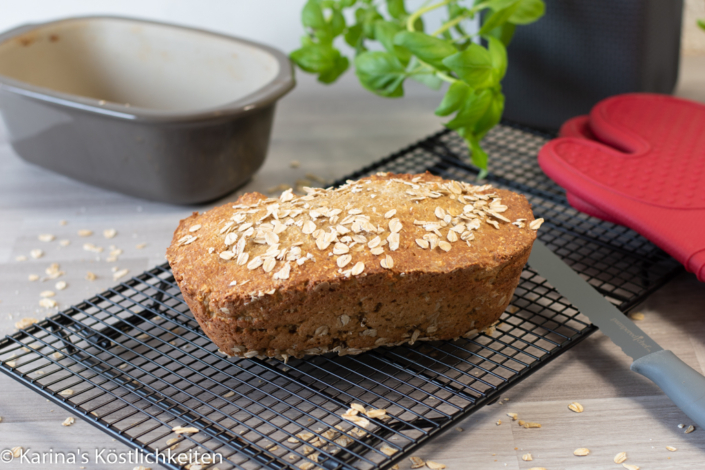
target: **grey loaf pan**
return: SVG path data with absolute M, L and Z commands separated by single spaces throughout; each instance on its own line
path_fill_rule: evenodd
M 90 184 L 147 199 L 182 204 L 200 203 L 221 197 L 247 181 L 262 164 L 266 155 L 276 101 L 295 86 L 289 58 L 275 49 L 245 40 L 184 27 L 119 17 L 84 17 L 23 26 L 0 35 L 0 109 L 11 144 L 17 153 L 27 161 Z

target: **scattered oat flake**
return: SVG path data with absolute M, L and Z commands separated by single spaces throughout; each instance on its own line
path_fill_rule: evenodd
M 368 418 L 380 418 L 385 417 L 387 413 L 386 409 L 371 409 L 373 410 L 368 410 L 366 414 Z
M 394 262 L 391 256 L 387 255 L 382 259 L 380 263 L 381 267 L 387 269 L 392 269 L 394 265 Z
M 20 329 L 26 328 L 38 322 L 38 320 L 34 318 L 24 318 L 15 323 L 15 328 Z
M 292 160 L 290 163 L 290 167 L 293 168 L 299 168 L 300 164 L 301 163 L 297 160 Z
M 112 228 L 108 229 L 105 229 L 103 232 L 103 236 L 108 239 L 110 239 L 114 238 L 117 234 L 117 230 Z
M 44 298 L 39 301 L 39 305 L 44 308 L 53 308 L 57 306 L 58 304 L 56 300 L 51 299 L 47 298 Z
M 616 454 L 613 460 L 616 464 L 620 464 L 626 461 L 627 459 L 627 453 L 625 452 L 621 452 L 617 454 Z
M 44 254 L 43 250 L 39 249 L 34 249 L 30 251 L 30 256 L 34 259 L 38 259 L 44 256 Z
M 513 421 L 516 421 L 518 418 L 518 414 L 516 413 L 510 413 L 512 412 L 506 414 L 508 417 L 512 418 Z
M 55 284 L 55 288 L 58 290 L 62 290 L 66 289 L 67 285 L 68 284 L 64 281 L 60 281 Z
M 129 273 L 129 269 L 122 269 L 113 273 L 113 280 L 115 281 L 123 277 Z
M 137 466 L 138 467 L 134 467 L 133 470 L 152 470 L 152 468 L 151 467 Z M 200 468 L 203 468 L 199 465 L 193 465 L 193 464 L 187 468 L 189 468 L 189 470 L 200 470 Z
M 22 454 L 23 448 L 24 447 L 18 446 L 11 448 L 11 451 L 14 458 L 20 458 Z
M 352 256 L 347 254 L 343 255 L 338 258 L 337 257 L 336 263 L 339 268 L 342 268 L 346 266 L 352 260 Z
M 678 449 L 672 446 L 666 446 L 666 449 L 671 452 L 676 452 L 677 450 Z
M 87 243 L 83 244 L 83 250 L 97 253 L 101 253 L 103 252 L 103 248 L 95 245 L 96 244 L 90 243 Z
M 59 393 L 61 396 L 68 397 L 73 395 L 74 393 L 75 392 L 71 389 L 65 389 Z
M 191 434 L 198 433 L 199 431 L 200 430 L 194 427 L 186 427 L 178 426 L 173 428 L 172 427 L 172 432 L 176 433 L 177 434 Z
M 412 456 L 408 459 L 411 461 L 411 469 L 417 469 L 423 467 L 425 464 L 424 460 L 416 456 Z
M 687 434 L 692 433 L 696 429 L 694 425 L 690 425 L 685 429 L 684 433 Z
M 523 455 L 522 456 L 522 460 L 525 461 L 533 461 L 533 457 L 531 453 L 527 453 Z
M 391 456 L 398 452 L 398 450 L 388 445 L 384 444 L 380 449 L 383 453 L 389 456 Z
M 59 241 L 60 246 L 65 247 L 70 245 L 70 240 L 66 239 L 63 239 Z
M 86 229 L 82 229 L 77 231 L 78 236 L 85 237 L 91 236 L 93 233 L 93 231 L 91 230 Z
M 38 240 L 44 242 L 50 242 L 54 240 L 55 240 L 55 236 L 52 234 L 41 234 L 38 236 Z
M 629 316 L 631 319 L 635 321 L 639 321 L 644 320 L 645 316 L 643 313 L 639 312 L 635 312 L 629 315 Z
M 450 243 L 445 241 L 439 241 L 438 243 L 438 247 L 442 249 L 444 251 L 448 252 L 450 251 L 452 247 Z
M 88 271 L 85 277 L 86 280 L 90 281 L 94 281 L 97 277 L 95 273 Z
M 28 276 L 28 280 L 31 282 L 33 282 L 39 280 L 39 276 L 35 274 L 31 274 Z
M 50 297 L 54 297 L 56 295 L 55 292 L 47 290 L 48 291 L 42 291 L 40 294 L 40 296 L 46 298 Z
M 541 424 L 534 422 L 525 422 L 522 426 L 527 429 L 532 428 L 540 428 L 542 427 Z
M 544 467 L 533 467 L 529 469 L 527 470 L 548 470 Z
M 66 426 L 65 427 L 73 425 L 75 422 L 75 418 L 71 417 L 68 417 L 62 422 L 62 426 Z
M 577 448 L 579 449 L 575 449 L 573 453 L 577 456 L 586 456 L 590 454 L 590 450 L 586 448 Z
M 499 419 L 496 423 L 497 426 L 501 425 L 502 423 L 501 419 L 500 421 Z
M 442 470 L 446 468 L 446 465 L 432 461 L 426 461 L 426 465 L 429 466 L 427 467 L 433 470 Z
M 584 407 L 579 403 L 577 402 L 573 402 L 569 404 L 568 407 L 571 411 L 578 413 L 582 413 L 584 411 Z
M 628 470 L 638 470 L 641 468 L 635 465 L 627 464 L 623 463 L 625 464 L 622 464 L 624 468 L 625 468 Z
M 364 414 L 366 414 L 366 410 L 363 405 L 362 405 L 358 403 L 352 403 L 350 406 L 350 408 Z
M 138 249 L 142 249 L 146 247 L 148 245 L 145 243 L 141 243 L 134 246 Z
M 27 259 L 27 257 L 23 255 L 18 255 L 20 256 L 16 256 L 15 260 L 19 262 L 28 260 Z
M 59 225 L 64 226 L 68 224 L 69 223 L 65 220 L 60 220 L 59 223 Z
M 543 223 L 544 221 L 543 217 L 538 219 L 536 219 L 529 224 L 529 228 L 533 230 L 538 230 Z

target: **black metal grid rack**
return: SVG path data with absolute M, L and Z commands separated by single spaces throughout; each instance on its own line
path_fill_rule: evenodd
M 163 464 L 167 468 L 182 468 L 179 462 L 193 462 L 197 453 L 219 454 L 223 460 L 217 468 L 282 468 L 365 469 L 387 467 L 482 406 L 496 400 L 501 393 L 592 333 L 596 329 L 530 268 L 526 268 L 509 309 L 494 332 L 457 340 L 377 349 L 358 356 L 326 355 L 288 361 L 248 359 L 228 360 L 204 336 L 182 300 L 167 264 L 157 267 L 0 341 L 0 370 L 130 446 L 153 454 L 157 448 L 168 458 Z M 567 204 L 563 191 L 542 174 L 536 163 L 536 152 L 549 136 L 506 123 L 492 130 L 483 143 L 491 156 L 490 183 L 526 194 L 537 217 L 546 218 L 539 237 L 623 311 L 627 311 L 660 286 L 680 269 L 678 264 L 646 240 L 630 230 L 577 213 Z M 354 179 L 377 171 L 410 172 L 429 171 L 447 178 L 472 181 L 477 173 L 460 156 L 467 153 L 461 139 L 455 134 L 444 130 L 349 176 Z M 365 430 L 340 417 L 352 403 L 387 411 L 387 419 L 371 418 Z M 196 427 L 199 433 L 181 434 L 175 442 L 174 426 Z M 178 445 L 170 455 L 186 455 L 179 460 L 169 458 L 168 447 Z

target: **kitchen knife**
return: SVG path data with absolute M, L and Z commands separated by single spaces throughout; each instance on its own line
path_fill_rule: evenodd
M 630 369 L 650 379 L 666 393 L 676 405 L 698 425 L 705 428 L 705 377 L 680 360 L 674 353 L 661 347 L 618 309 L 593 288 L 546 246 L 538 240 L 534 242 L 528 265 L 543 277 L 560 293 L 628 355 L 634 359 Z

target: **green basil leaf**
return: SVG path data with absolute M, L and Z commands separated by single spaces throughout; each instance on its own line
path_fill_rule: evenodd
M 516 29 L 516 25 L 512 23 L 506 23 L 489 32 L 485 37 L 490 36 L 494 37 L 498 39 L 507 47 L 510 43 Z
M 302 11 L 302 22 L 304 26 L 314 29 L 318 29 L 325 28 L 327 25 L 320 5 L 314 0 L 309 0 L 305 5 Z
M 493 98 L 493 92 L 489 89 L 484 89 L 478 92 L 468 94 L 462 106 L 456 115 L 452 120 L 445 124 L 446 127 L 460 131 L 463 127 L 467 131 L 472 132 L 478 122 L 485 114 Z
M 510 6 L 518 0 L 491 0 L 489 1 L 476 2 L 476 4 L 480 3 L 484 4 L 486 8 L 488 8 L 493 11 L 498 11 L 506 8 Z
M 506 49 L 503 43 L 499 40 L 491 36 L 487 38 L 488 42 L 488 48 L 491 60 L 494 76 L 494 81 L 498 82 L 502 80 L 506 73 L 508 61 Z
M 324 45 L 328 45 L 332 46 L 334 38 L 331 32 L 329 25 L 327 27 L 322 29 L 318 29 L 314 30 L 314 36 L 318 39 L 318 43 Z
M 346 25 L 345 17 L 340 10 L 334 9 L 330 21 L 331 32 L 333 37 L 337 37 L 345 31 Z
M 515 0 L 512 4 L 502 9 L 495 11 L 484 20 L 478 34 L 483 37 L 491 31 L 496 28 L 507 22 L 517 9 L 520 6 L 521 0 Z
M 406 77 L 406 73 L 405 69 L 401 63 L 394 55 L 387 52 L 375 51 L 369 51 L 358 55 L 355 59 L 355 63 L 356 73 L 362 85 L 369 90 L 379 95 L 387 97 L 396 97 L 403 96 L 403 82 Z
M 375 39 L 375 25 L 376 21 L 385 19 L 377 12 L 373 5 L 366 9 L 363 21 L 363 32 L 365 37 L 369 39 Z
M 481 46 L 473 43 L 469 45 L 465 51 L 459 52 L 444 59 L 443 64 L 449 69 L 457 74 L 459 78 L 466 82 L 473 88 L 480 88 L 487 85 L 491 81 L 492 69 L 492 65 L 489 52 Z
M 514 12 L 509 19 L 509 22 L 516 24 L 528 24 L 537 20 L 543 16 L 545 12 L 545 3 L 541 0 L 521 0 L 521 1 L 518 7 Z
M 448 19 L 450 20 L 454 19 L 459 16 L 466 14 L 468 11 L 468 9 L 459 5 L 456 3 L 452 3 L 448 5 Z
M 408 15 L 405 6 L 404 0 L 386 0 L 387 10 L 392 17 L 398 20 L 404 20 Z
M 443 80 L 439 78 L 431 71 L 427 72 L 418 72 L 408 77 L 420 83 L 433 90 L 439 90 L 443 84 Z
M 475 124 L 473 130 L 474 134 L 481 138 L 500 121 L 504 108 L 504 103 L 505 99 L 503 94 L 497 90 L 492 93 L 491 100 L 485 112 L 478 120 Z
M 338 56 L 340 56 L 340 52 L 329 45 L 316 44 L 312 44 L 293 51 L 290 55 L 291 59 L 303 70 L 310 73 L 320 73 L 328 70 L 334 67 Z
M 471 159 L 472 163 L 476 165 L 480 170 L 477 179 L 480 180 L 484 179 L 488 175 L 487 168 L 488 156 L 486 152 L 482 149 L 479 143 L 479 138 L 473 136 L 469 137 L 465 137 L 469 145 L 471 153 Z
M 403 47 L 394 44 L 394 38 L 397 33 L 402 30 L 402 27 L 395 23 L 387 21 L 379 20 L 375 22 L 375 37 L 383 46 L 387 51 L 398 57 L 403 64 L 407 64 L 411 58 L 411 54 L 409 50 Z
M 460 109 L 465 103 L 469 94 L 471 93 L 470 87 L 465 83 L 461 81 L 457 81 L 451 84 L 442 101 L 434 113 L 439 116 L 447 116 Z
M 357 48 L 362 36 L 363 29 L 362 24 L 358 24 L 348 27 L 345 33 L 344 38 L 346 43 L 352 47 Z
M 319 74 L 318 81 L 322 82 L 327 84 L 332 83 L 338 79 L 349 67 L 349 61 L 347 57 L 340 55 L 338 55 L 335 60 L 334 65 L 331 69 L 324 71 Z
M 356 0 L 341 0 L 340 3 L 341 7 L 346 8 L 348 8 L 354 6 L 356 2 Z
M 418 17 L 415 21 L 413 26 L 415 31 L 422 32 L 424 32 L 425 25 L 424 24 L 422 17 Z
M 314 45 L 315 43 L 312 38 L 308 35 L 303 35 L 301 38 L 301 46 L 303 47 L 311 45 Z
M 441 39 L 437 38 L 418 32 L 400 31 L 394 38 L 394 44 L 404 47 L 420 60 L 440 70 L 448 70 L 447 66 L 443 62 L 445 58 L 457 52 L 457 49 L 451 44 Z
M 702 29 L 705 30 L 705 19 L 699 19 L 697 22 L 698 26 Z
M 365 19 L 366 9 L 367 8 L 360 7 L 355 10 L 355 15 L 356 23 L 363 23 Z

